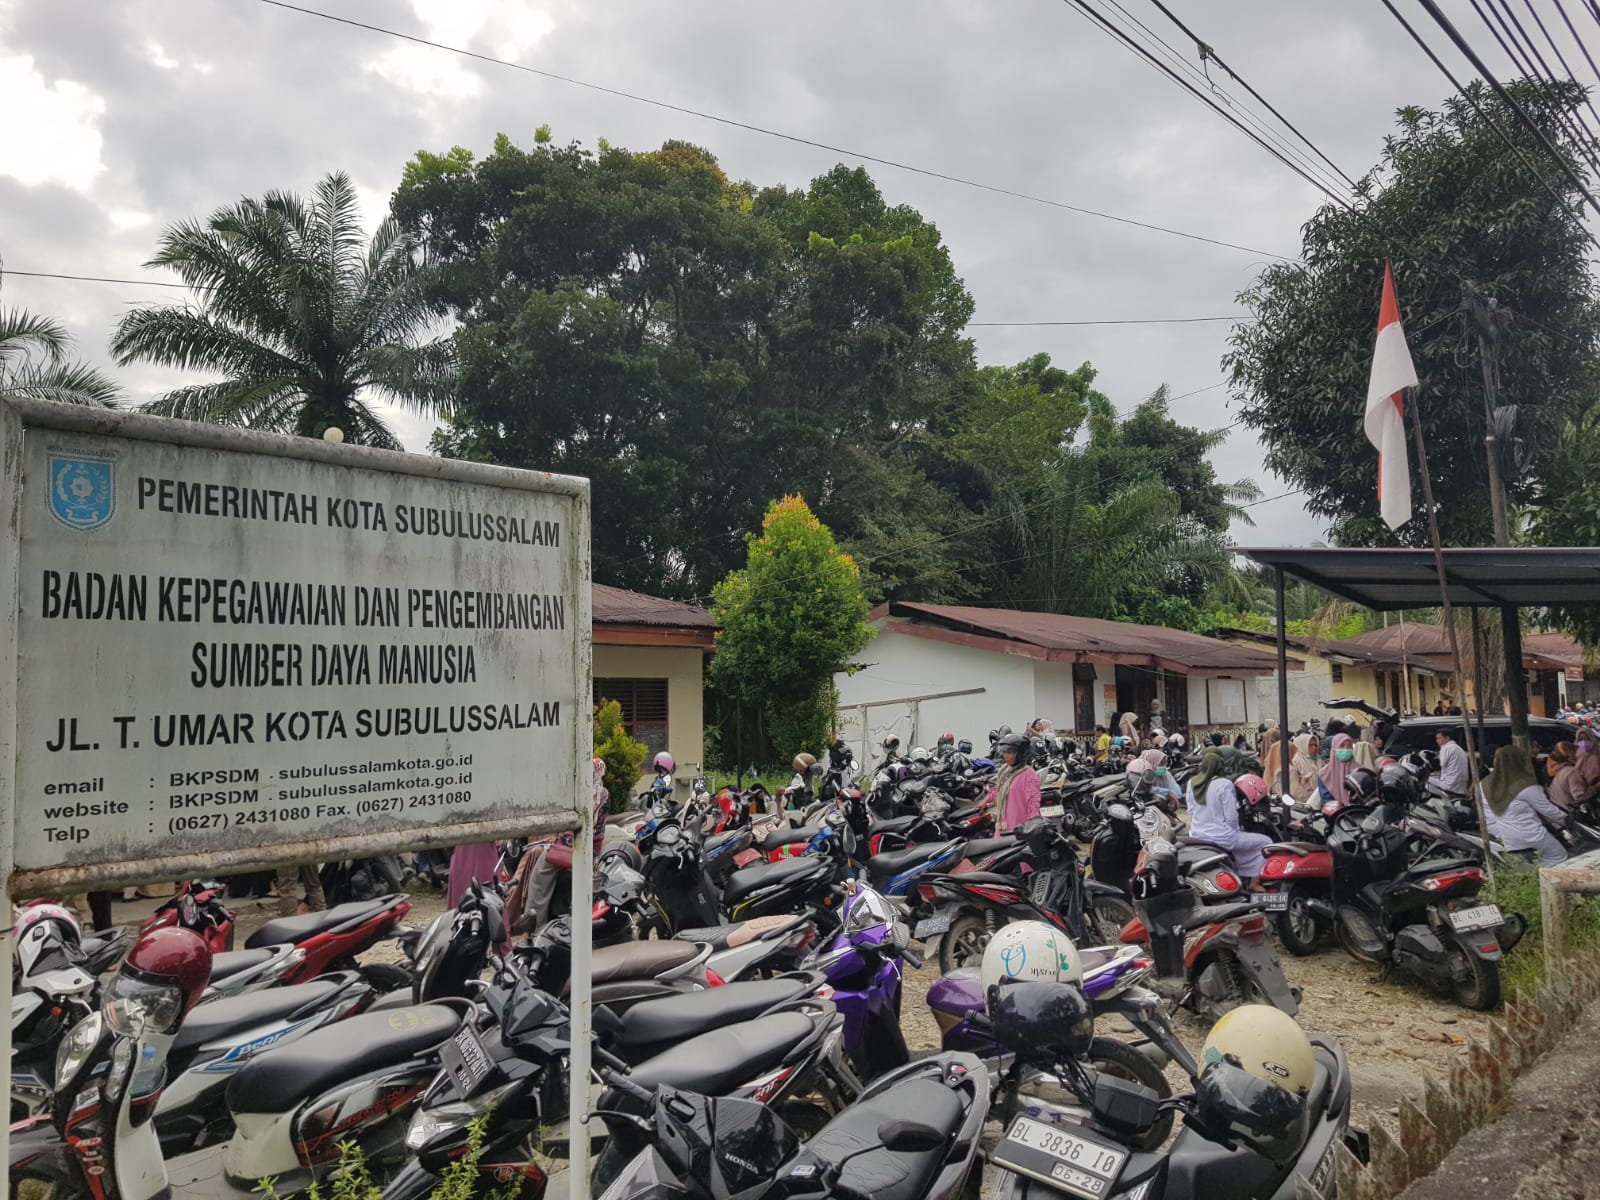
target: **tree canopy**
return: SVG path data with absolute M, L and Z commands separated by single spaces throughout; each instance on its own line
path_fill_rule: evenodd
M 217 210 L 203 222 L 183 221 L 165 230 L 158 252 L 147 265 L 173 268 L 196 294 L 192 304 L 135 308 L 121 320 L 111 346 L 121 364 L 142 361 L 218 373 L 222 380 L 179 387 L 145 407 L 159 415 L 314 437 L 337 425 L 351 443 L 397 449 L 401 446 L 369 401 L 378 395 L 431 415 L 448 409 L 454 387 L 453 349 L 449 337 L 426 338 L 436 318 L 427 265 L 414 239 L 390 217 L 367 240 L 362 234 L 355 189 L 346 175 L 337 172 L 319 182 L 311 199 L 276 191 Z
M 1376 459 L 1361 431 L 1384 260 L 1392 261 L 1405 331 L 1421 384 L 1417 397 L 1443 537 L 1453 544 L 1486 544 L 1492 539 L 1484 439 L 1488 426 L 1479 360 L 1463 334 L 1462 291 L 1468 285 L 1514 315 L 1504 339 L 1500 412 L 1503 472 L 1513 508 L 1537 507 L 1558 490 L 1561 434 L 1594 405 L 1600 319 L 1576 190 L 1549 163 L 1531 134 L 1512 133 L 1524 160 L 1547 164 L 1542 174 L 1561 198 L 1552 197 L 1466 98 L 1452 97 L 1438 112 L 1405 107 L 1377 165 L 1359 184 L 1359 204 L 1322 206 L 1304 226 L 1301 261 L 1270 265 L 1240 297 L 1256 319 L 1235 327 L 1226 359 L 1243 421 L 1262 435 L 1269 467 L 1306 492 L 1309 510 L 1329 520 L 1335 541 L 1345 544 L 1427 544 L 1420 486 L 1413 497 L 1418 517 L 1391 535 L 1377 514 Z M 1521 81 L 1509 86 L 1581 175 L 1585 170 L 1559 116 L 1583 105 L 1583 89 Z M 1469 95 L 1506 130 L 1520 130 L 1512 112 L 1481 84 L 1473 83 Z
M 116 407 L 121 391 L 115 382 L 95 368 L 70 358 L 73 339 L 57 320 L 15 308 L 0 308 L 0 393 L 29 398 L 100 407 Z
M 450 455 L 586 475 L 593 480 L 596 578 L 656 594 L 702 598 L 744 558 L 744 538 L 776 496 L 801 493 L 857 563 L 870 597 L 1028 603 L 1048 593 L 1059 610 L 1125 616 L 1156 611 L 1172 589 L 1189 605 L 1218 569 L 1222 531 L 1252 487 L 1219 483 L 1207 459 L 1219 436 L 1174 422 L 1160 393 L 1122 418 L 1093 388 L 1092 367 L 1060 368 L 1042 353 L 1014 366 L 978 368 L 964 330 L 974 306 L 937 228 L 911 207 L 889 203 L 865 170 L 839 166 L 800 189 L 730 181 L 710 151 L 677 141 L 652 151 L 558 144 L 543 130 L 527 150 L 501 136 L 485 158 L 461 148 L 416 156 L 394 198 L 394 212 L 439 265 L 437 300 L 459 323 L 460 396 L 435 448 Z M 1053 520 L 1041 512 L 1050 488 Z

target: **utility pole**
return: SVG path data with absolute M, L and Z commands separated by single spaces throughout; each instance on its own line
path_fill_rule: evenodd
M 1503 336 L 1514 316 L 1511 311 L 1482 296 L 1470 283 L 1462 283 L 1462 306 L 1477 340 L 1484 385 L 1485 443 L 1492 520 L 1495 543 L 1499 548 L 1511 546 L 1507 499 L 1501 471 L 1500 451 L 1495 431 Z M 1528 744 L 1528 695 L 1526 678 L 1523 669 L 1519 611 L 1513 606 L 1501 607 L 1507 695 L 1512 737 L 1526 748 Z

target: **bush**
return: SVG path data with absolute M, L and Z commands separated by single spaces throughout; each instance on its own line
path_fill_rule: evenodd
M 594 754 L 605 762 L 606 766 L 603 782 L 608 794 L 610 811 L 619 812 L 626 808 L 634 786 L 640 778 L 648 747 L 630 736 L 623 727 L 621 705 L 615 701 L 604 701 L 594 710 L 593 727 Z
M 1534 868 L 1496 865 L 1493 894 L 1484 898 L 1499 904 L 1504 913 L 1520 913 L 1528 922 L 1527 932 L 1515 948 L 1506 955 L 1502 963 L 1502 988 L 1508 1000 L 1517 989 L 1530 995 L 1545 976 L 1542 921 L 1538 875 Z M 1567 940 L 1570 953 L 1578 957 L 1600 957 L 1600 897 L 1584 897 L 1575 907 Z

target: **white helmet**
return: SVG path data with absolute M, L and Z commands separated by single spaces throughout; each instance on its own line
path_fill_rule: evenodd
M 1266 1082 L 1271 1083 L 1295 1095 L 1305 1096 L 1314 1082 L 1315 1060 L 1310 1040 L 1293 1018 L 1270 1004 L 1246 1004 L 1229 1011 L 1213 1027 L 1204 1044 L 1201 1057 L 1202 1066 L 1225 1061 Z
M 1168 750 L 1182 751 L 1186 745 L 1186 741 L 1183 735 L 1175 733 L 1168 737 L 1166 744 Z
M 911 752 L 909 757 L 912 762 L 920 764 L 924 764 L 932 761 L 932 755 L 926 747 L 916 747 Z
M 1022 921 L 1005 926 L 992 937 L 984 952 L 981 975 L 985 994 L 995 985 L 1008 981 L 1040 981 L 1079 984 L 1083 977 L 1082 962 L 1074 944 L 1067 934 L 1042 921 Z
M 42 951 L 54 941 L 64 946 L 68 955 L 75 961 L 81 948 L 81 929 L 75 914 L 63 906 L 52 902 L 27 906 L 21 909 L 14 924 L 14 953 L 24 975 L 32 972 Z

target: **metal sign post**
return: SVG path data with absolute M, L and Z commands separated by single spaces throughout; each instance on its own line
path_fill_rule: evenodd
M 25 897 L 575 829 L 592 827 L 589 483 L 579 479 L 74 406 L 0 398 L 0 603 L 0 824 L 0 880 L 8 897 Z M 573 1040 L 587 1047 L 586 973 L 574 980 Z M 574 876 L 574 913 L 587 912 L 588 876 Z M 576 921 L 574 955 L 587 952 L 588 924 Z

